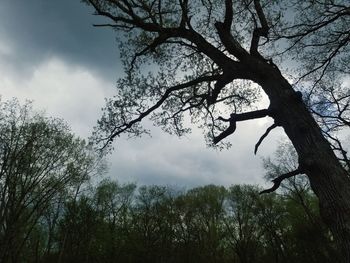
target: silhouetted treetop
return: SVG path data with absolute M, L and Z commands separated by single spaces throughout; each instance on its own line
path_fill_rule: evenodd
M 283 180 L 301 174 L 307 174 L 313 190 L 320 200 L 320 213 L 331 230 L 346 263 L 350 260 L 350 177 L 346 169 L 347 155 L 333 136 L 338 127 L 348 127 L 349 90 L 330 81 L 348 72 L 349 31 L 346 26 L 350 21 L 348 1 L 296 1 L 230 0 L 206 1 L 120 0 L 85 0 L 96 9 L 96 14 L 107 18 L 108 22 L 104 25 L 115 29 L 119 38 L 121 53 L 125 67 L 125 76 L 118 81 L 116 95 L 108 101 L 94 135 L 95 141 L 103 148 L 109 145 L 115 137 L 125 133 L 133 137 L 149 132 L 140 125 L 146 117 L 168 132 L 181 135 L 189 131 L 189 120 L 205 130 L 208 144 L 221 146 L 228 145 L 227 137 L 236 131 L 237 122 L 270 116 L 274 122 L 255 144 L 255 153 L 273 128 L 282 127 L 296 150 L 298 157 L 298 167 L 275 178 L 271 191 L 277 189 Z M 281 52 L 295 54 L 293 58 L 304 82 L 292 85 L 286 77 L 288 72 L 277 61 Z M 265 92 L 270 102 L 268 109 L 259 104 L 260 92 Z M 327 104 L 327 99 L 334 110 L 330 113 L 322 110 L 322 106 Z M 282 47 L 274 46 L 278 40 L 282 41 Z M 332 117 L 336 120 L 335 125 L 329 124 Z M 342 154 L 340 161 L 334 150 Z

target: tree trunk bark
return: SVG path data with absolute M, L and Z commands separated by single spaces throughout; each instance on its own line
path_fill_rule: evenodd
M 269 97 L 271 114 L 277 124 L 284 128 L 287 135 L 296 149 L 299 159 L 299 164 L 309 179 L 311 187 L 319 199 L 320 213 L 324 222 L 330 229 L 332 233 L 340 254 L 339 262 L 350 262 L 350 178 L 348 172 L 344 169 L 332 150 L 329 143 L 323 136 L 320 128 L 303 102 L 300 94 L 296 92 L 275 66 L 267 63 L 260 63 L 258 67 L 255 65 L 258 82 Z

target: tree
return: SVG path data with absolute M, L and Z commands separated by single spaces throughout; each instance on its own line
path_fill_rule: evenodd
M 174 255 L 169 253 L 172 247 L 172 238 L 174 234 L 173 226 L 171 221 L 172 213 L 171 205 L 173 199 L 172 194 L 166 186 L 143 186 L 138 189 L 138 194 L 135 199 L 135 204 L 132 213 L 132 240 L 134 248 L 132 255 L 137 262 L 163 262 L 171 259 Z
M 101 247 L 97 238 L 98 231 L 103 222 L 94 208 L 92 199 L 83 195 L 77 200 L 71 200 L 66 203 L 64 216 L 60 222 L 59 234 L 61 234 L 59 248 L 59 254 L 57 262 L 98 262 L 101 257 Z
M 20 261 L 37 262 L 189 262 L 284 262 L 288 263 L 301 262 L 334 262 L 337 255 L 333 252 L 329 231 L 314 224 L 314 220 L 310 220 L 309 212 L 313 213 L 313 218 L 317 217 L 317 208 L 314 194 L 304 192 L 303 198 L 308 201 L 309 211 L 293 199 L 292 191 L 283 189 L 283 194 L 276 193 L 260 196 L 258 187 L 247 185 L 235 185 L 227 189 L 221 186 L 209 185 L 181 191 L 162 186 L 141 186 L 136 193 L 134 184 L 119 185 L 116 181 L 108 179 L 100 182 L 97 187 L 91 187 L 76 198 L 67 198 L 61 206 L 58 226 L 52 238 L 52 249 L 41 256 L 50 230 L 44 225 L 36 224 L 27 241 Z
M 186 212 L 184 215 L 185 228 L 188 235 L 192 235 L 194 243 L 193 246 L 188 248 L 196 257 L 191 261 L 195 260 L 199 262 L 224 262 L 226 245 L 225 238 L 227 233 L 223 222 L 223 218 L 225 213 L 225 209 L 224 205 L 227 191 L 223 186 L 207 185 L 206 186 L 194 188 L 188 191 L 185 196 L 186 206 Z
M 104 231 L 101 231 L 101 242 L 106 250 L 104 254 L 106 257 L 100 259 L 106 262 L 115 262 L 115 260 L 119 260 L 123 261 L 123 258 L 120 258 L 120 251 L 123 251 L 127 245 L 127 239 L 129 228 L 132 228 L 130 221 L 130 210 L 136 185 L 132 184 L 120 185 L 115 181 L 111 181 L 110 179 L 104 179 L 97 186 L 94 197 L 96 209 L 101 219 L 106 224 L 100 224 L 105 226 Z
M 298 168 L 280 176 L 277 181 L 303 173 L 307 175 L 311 186 L 319 200 L 321 217 L 331 230 L 343 256 L 343 262 L 350 262 L 350 179 L 348 173 L 341 164 L 303 100 L 302 93 L 296 90 L 283 75 L 279 67 L 274 62 L 269 47 L 270 34 L 280 23 L 282 11 L 277 4 L 281 1 L 238 1 L 229 0 L 207 1 L 169 0 L 140 1 L 84 0 L 95 8 L 96 14 L 108 18 L 108 23 L 98 26 L 110 26 L 118 32 L 122 57 L 125 67 L 126 76 L 118 81 L 118 88 L 116 96 L 109 100 L 95 134 L 96 142 L 102 144 L 105 149 L 122 132 L 135 137 L 147 132 L 140 123 L 143 119 L 149 118 L 166 131 L 181 135 L 190 130 L 184 123 L 184 113 L 188 113 L 192 121 L 208 131 L 207 136 L 209 144 L 223 145 L 226 137 L 235 132 L 237 122 L 269 116 L 275 123 L 269 128 L 256 145 L 256 151 L 271 129 L 278 126 L 282 127 L 292 143 L 298 155 Z M 254 104 L 259 98 L 259 89 L 269 97 L 270 104 L 267 109 L 255 109 L 258 105 Z M 344 6 L 344 14 L 341 19 L 348 21 L 349 5 L 344 1 L 340 1 Z M 330 35 L 337 30 L 337 27 L 328 29 Z M 265 45 L 261 48 L 262 40 Z M 346 39 L 345 46 L 349 45 Z
M 96 168 L 98 161 L 93 152 L 89 150 L 85 142 L 72 134 L 66 124 L 61 119 L 48 118 L 33 111 L 29 102 L 22 106 L 14 99 L 6 102 L 0 102 L 0 236 L 0 262 L 16 262 L 20 260 L 22 249 L 31 239 L 31 233 L 39 233 L 41 229 L 38 223 L 53 202 L 60 193 L 66 191 L 87 180 L 91 172 Z
M 349 158 L 345 150 L 347 147 L 344 140 L 341 140 L 337 134 L 340 130 L 349 132 L 350 124 L 350 100 L 349 77 L 350 70 L 347 61 L 349 60 L 350 48 L 349 43 L 350 37 L 348 26 L 350 13 L 348 3 L 340 0 L 332 1 L 295 1 L 293 0 L 283 4 L 288 6 L 292 11 L 288 14 L 291 17 L 285 19 L 286 24 L 275 29 L 273 38 L 275 38 L 277 43 L 283 43 L 287 47 L 277 56 L 283 59 L 296 59 L 301 62 L 293 73 L 296 85 L 303 87 L 304 99 L 308 107 L 321 127 L 324 135 L 330 142 L 333 149 L 337 153 L 340 160 L 349 172 L 350 165 Z

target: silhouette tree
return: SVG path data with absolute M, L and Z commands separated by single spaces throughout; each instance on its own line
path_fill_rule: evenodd
M 224 146 L 226 137 L 235 132 L 237 122 L 270 116 L 275 123 L 269 128 L 256 145 L 255 152 L 270 130 L 278 126 L 282 127 L 292 143 L 298 155 L 298 168 L 275 179 L 276 185 L 269 190 L 273 191 L 283 179 L 303 173 L 307 175 L 311 186 L 319 200 L 322 218 L 331 230 L 343 256 L 343 262 L 350 262 L 350 179 L 348 173 L 339 161 L 303 99 L 302 93 L 296 90 L 282 74 L 269 45 L 271 34 L 283 26 L 281 13 L 286 12 L 281 6 L 287 1 L 203 0 L 194 1 L 182 0 L 153 0 L 144 1 L 124 0 L 120 1 L 108 0 L 84 0 L 95 8 L 96 14 L 108 18 L 108 22 L 97 26 L 108 26 L 117 30 L 126 76 L 118 81 L 117 95 L 108 101 L 103 115 L 95 132 L 96 142 L 106 149 L 113 139 L 123 133 L 133 137 L 149 132 L 139 124 L 143 119 L 148 118 L 168 132 L 182 135 L 190 130 L 183 122 L 186 112 L 190 117 L 192 122 L 207 130 L 208 143 L 212 145 Z M 348 31 L 336 25 L 349 23 L 349 7 L 346 1 L 325 1 L 343 6 L 341 11 L 325 24 L 320 17 L 310 34 L 307 23 L 298 27 L 291 37 L 319 35 L 318 28 L 332 36 L 341 31 L 342 45 L 339 49 L 348 45 Z M 315 70 L 309 69 L 310 74 L 326 67 L 339 53 L 336 48 L 327 55 L 320 52 L 320 60 L 312 64 Z M 268 96 L 270 103 L 269 108 L 256 110 L 260 90 Z M 336 9 L 330 9 L 330 14 Z
M 349 19 L 350 15 L 349 6 L 345 1 L 296 1 L 292 0 L 287 3 L 282 3 L 289 8 L 294 15 L 290 18 L 285 19 L 286 24 L 275 29 L 273 38 L 278 42 L 283 42 L 286 47 L 278 56 L 282 59 L 289 59 L 293 60 L 297 59 L 300 63 L 293 73 L 296 85 L 303 86 L 304 100 L 322 129 L 323 133 L 348 171 L 350 168 L 349 158 L 345 150 L 344 141 L 337 134 L 339 130 L 348 130 L 350 127 L 350 92 L 348 78 L 350 71 L 348 62 L 350 58 L 350 49 L 349 45 L 350 35 L 348 28 Z

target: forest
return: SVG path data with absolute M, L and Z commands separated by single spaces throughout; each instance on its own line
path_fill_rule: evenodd
M 0 194 L 0 252 L 1 262 L 245 262 L 330 262 L 337 257 L 329 230 L 324 225 L 319 215 L 317 198 L 311 191 L 309 184 L 305 177 L 291 178 L 284 181 L 278 193 L 260 195 L 261 188 L 251 185 L 233 185 L 229 187 L 208 185 L 187 189 L 176 186 L 165 186 L 155 185 L 139 186 L 134 183 L 120 183 L 105 176 L 106 164 L 85 142 L 73 134 L 62 120 L 46 117 L 41 113 L 35 112 L 30 102 L 23 105 L 15 99 L 1 103 L 0 129 L 1 133 Z M 296 165 L 297 155 L 289 143 L 281 143 L 275 157 L 264 161 L 267 179 Z
M 350 262 L 350 164 L 349 153 L 350 103 L 350 33 L 349 29 L 350 7 L 347 0 L 175 0 L 81 0 L 81 5 L 89 8 L 98 19 L 93 27 L 110 29 L 115 34 L 118 45 L 120 71 L 115 82 L 115 91 L 105 99 L 105 105 L 88 139 L 79 138 L 63 119 L 49 116 L 33 108 L 33 102 L 20 103 L 18 99 L 0 100 L 0 262 L 8 263 L 27 262 L 225 262 L 241 263 L 260 262 Z M 108 169 L 107 157 L 121 139 L 132 139 L 152 134 L 152 125 L 172 135 L 184 137 L 195 127 L 202 131 L 206 145 L 214 151 L 225 150 L 233 146 L 229 138 L 241 127 L 239 122 L 265 119 L 266 123 L 257 140 L 250 143 L 256 154 L 276 128 L 283 133 L 285 140 L 279 143 L 274 156 L 266 156 L 263 160 L 265 178 L 271 187 L 266 189 L 256 185 L 200 185 L 185 186 L 169 185 L 140 185 L 136 182 L 118 182 L 118 174 L 106 176 Z M 92 76 L 86 68 L 67 59 L 72 69 L 82 80 Z M 0 54 L 5 60 L 17 53 L 0 42 Z M 82 90 L 74 99 L 84 103 L 84 97 L 93 97 L 99 93 Z M 67 91 L 60 103 L 61 108 L 73 93 Z M 80 51 L 91 38 L 87 37 L 77 44 Z M 78 122 L 83 115 L 73 110 L 68 116 L 75 115 Z M 6 75 L 0 84 L 12 86 Z M 63 79 L 57 79 L 54 88 L 65 84 Z M 24 76 L 35 76 L 36 69 L 33 65 L 32 73 Z M 55 58 L 50 46 L 46 53 Z M 77 34 L 67 34 L 67 38 L 75 38 Z M 65 25 L 64 31 L 76 25 Z M 26 88 L 26 77 L 20 82 Z M 101 82 L 101 92 L 107 82 Z M 50 99 L 44 91 L 44 101 Z M 81 86 L 80 80 L 73 86 Z

